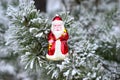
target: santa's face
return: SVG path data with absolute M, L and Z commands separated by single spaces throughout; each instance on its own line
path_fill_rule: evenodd
M 54 24 L 53 26 L 53 30 L 56 31 L 61 31 L 62 29 L 62 25 L 60 24 Z
M 61 21 L 54 21 L 52 24 L 51 30 L 57 39 L 58 38 L 62 35 L 62 34 L 64 30 L 64 23 Z

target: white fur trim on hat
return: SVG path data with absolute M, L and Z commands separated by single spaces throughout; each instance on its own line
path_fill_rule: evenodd
M 52 25 L 55 24 L 63 24 L 64 26 L 64 22 L 59 20 L 54 20 L 53 22 L 52 20 Z

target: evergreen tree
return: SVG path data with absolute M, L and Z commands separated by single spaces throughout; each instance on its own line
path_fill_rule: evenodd
M 2 78 L 3 79 L 7 79 L 7 78 L 15 80 L 14 79 L 14 77 L 13 77 L 15 74 L 15 70 L 14 66 L 11 65 L 13 64 L 8 61 L 12 59 L 10 58 L 16 55 L 12 55 L 12 51 L 13 52 L 12 48 L 11 48 L 8 46 L 6 46 L 5 35 L 5 33 L 8 28 L 8 24 L 4 23 L 8 21 L 8 20 L 5 16 L 5 10 L 6 12 L 5 6 L 6 8 L 4 1 L 1 1 L 0 4 L 0 80 Z M 11 54 L 11 55 L 9 54 L 10 52 Z
M 16 42 L 18 48 L 13 52 L 21 56 L 21 63 L 27 71 L 31 71 L 32 70 L 31 74 L 35 74 L 37 77 L 33 79 L 36 80 L 67 80 L 115 80 L 120 78 L 119 63 L 119 59 L 120 53 L 119 55 L 120 45 L 120 39 L 118 35 L 119 33 L 114 32 L 112 31 L 116 29 L 115 24 L 117 25 L 119 20 L 118 16 L 119 18 L 118 12 L 119 14 L 118 6 L 113 7 L 113 9 L 107 9 L 102 13 L 103 12 L 96 13 L 92 7 L 89 8 L 91 9 L 86 9 L 84 5 L 84 3 L 88 3 L 90 1 L 86 2 L 82 1 L 80 2 L 80 6 L 77 12 L 79 13 L 76 18 L 76 13 L 72 12 L 70 14 L 68 13 L 59 13 L 65 23 L 65 27 L 66 27 L 69 33 L 70 37 L 68 42 L 69 46 L 69 57 L 62 61 L 48 61 L 45 56 L 47 53 L 47 46 L 48 44 L 47 39 L 47 35 L 50 30 L 51 24 L 50 18 L 48 18 L 47 14 L 43 14 L 38 11 L 35 9 L 34 2 L 30 0 L 20 0 L 19 5 L 16 9 L 11 6 L 8 10 L 7 15 L 10 19 L 12 24 L 10 26 L 12 27 L 7 31 L 12 33 L 12 41 L 8 40 L 9 43 Z M 37 72 L 33 72 L 34 69 Z M 79 10 L 80 8 L 81 8 L 80 13 Z M 95 10 L 100 10 L 99 8 Z M 117 16 L 118 17 L 113 17 L 113 16 Z M 75 20 L 74 18 L 75 15 Z M 115 58 L 112 57 L 114 56 Z M 112 65 L 115 64 L 114 66 Z M 41 77 L 44 76 L 46 77 Z
M 22 79 L 27 80 L 29 79 L 26 71 L 24 71 L 20 64 L 19 59 L 20 61 L 20 58 L 18 54 L 14 54 L 17 52 L 15 51 L 18 47 L 16 42 L 15 40 L 12 44 L 10 43 L 14 40 L 9 41 L 9 38 L 11 38 L 11 35 L 10 35 L 12 31 L 11 30 L 9 35 L 9 31 L 7 31 L 11 26 L 9 28 L 9 21 L 6 15 L 7 7 L 11 4 L 13 6 L 17 6 L 18 4 L 18 0 L 14 1 L 15 0 L 8 0 L 10 1 L 5 0 L 1 0 L 0 3 L 0 80 L 20 80 Z

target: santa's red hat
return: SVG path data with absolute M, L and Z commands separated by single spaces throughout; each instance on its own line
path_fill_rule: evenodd
M 53 19 L 52 21 L 58 20 L 62 21 L 62 19 L 57 13 L 56 15 Z
M 61 17 L 57 14 L 56 15 L 53 19 L 52 22 L 52 24 L 55 24 L 59 23 L 64 24 Z

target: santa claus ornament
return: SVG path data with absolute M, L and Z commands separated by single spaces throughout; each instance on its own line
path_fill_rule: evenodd
M 68 33 L 64 26 L 64 22 L 63 22 L 61 17 L 57 15 L 53 18 L 51 29 L 51 30 L 48 35 L 48 44 L 49 42 L 48 49 L 48 54 L 46 56 L 47 59 L 56 61 L 60 60 L 64 60 L 68 55 L 68 48 L 67 41 L 69 37 Z

